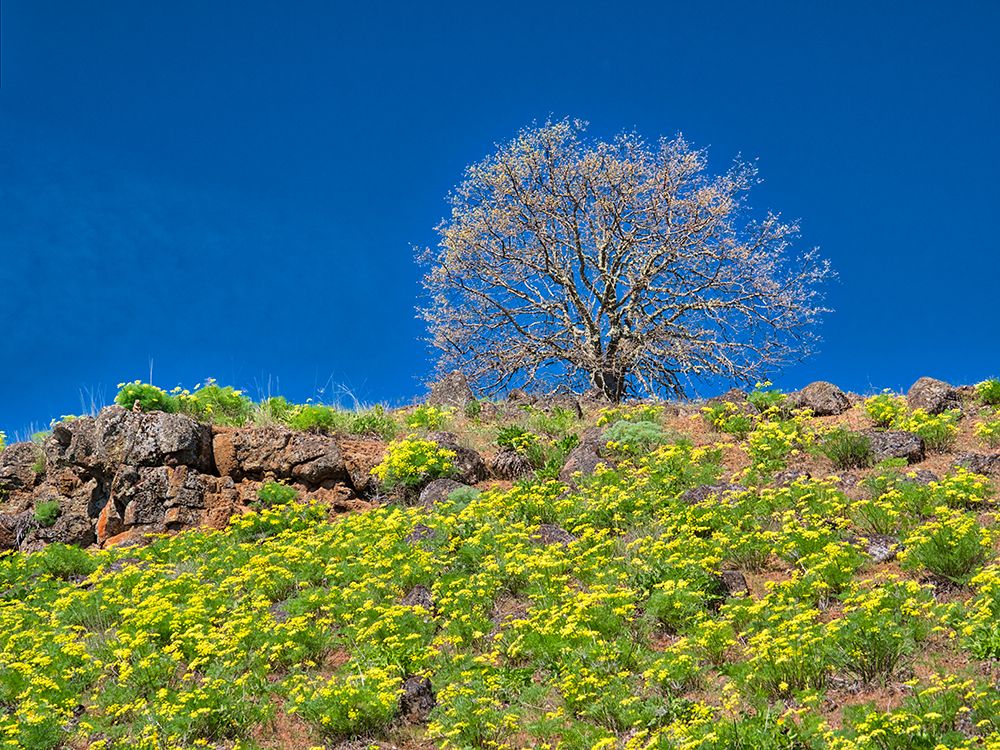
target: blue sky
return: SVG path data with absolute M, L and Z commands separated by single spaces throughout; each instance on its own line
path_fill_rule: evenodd
M 906 386 L 923 373 L 965 383 L 1000 373 L 997 299 L 1000 259 L 994 226 L 1000 199 L 1000 4 L 987 2 L 837 3 L 497 3 L 165 2 L 5 0 L 0 9 L 0 201 L 0 428 L 15 434 L 81 408 L 81 398 L 111 401 L 119 381 L 149 376 L 162 386 L 191 385 L 206 377 L 299 399 L 345 389 L 363 401 L 406 402 L 419 394 L 432 363 L 413 312 L 420 285 L 411 247 L 429 244 L 462 169 L 533 120 L 566 116 L 588 119 L 597 137 L 633 128 L 650 138 L 682 131 L 721 171 L 736 154 L 758 159 L 762 178 L 752 204 L 802 219 L 803 247 L 818 244 L 841 276 L 829 289 L 822 353 L 775 378 L 789 390 L 819 377 L 859 391 Z

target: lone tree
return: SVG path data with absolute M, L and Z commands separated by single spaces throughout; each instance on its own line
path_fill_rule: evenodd
M 605 142 L 585 138 L 586 123 L 564 120 L 527 128 L 484 160 L 467 168 L 463 181 L 450 196 L 451 217 L 437 226 L 440 244 L 419 254 L 429 268 L 423 280 L 428 299 L 420 314 L 428 323 L 432 343 L 441 350 L 439 371 L 460 370 L 480 389 L 492 393 L 514 385 L 541 391 L 560 381 L 577 388 L 594 386 L 615 403 L 628 394 L 684 393 L 686 383 L 715 376 L 748 383 L 810 353 L 821 308 L 818 286 L 832 271 L 814 250 L 788 257 L 799 227 L 771 212 L 756 220 L 747 214 L 746 194 L 757 181 L 755 165 L 738 160 L 721 176 L 706 174 L 707 154 L 678 136 L 652 145 L 630 132 Z

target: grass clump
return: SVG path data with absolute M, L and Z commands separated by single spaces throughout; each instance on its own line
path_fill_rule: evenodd
M 143 412 L 158 411 L 173 413 L 179 411 L 179 404 L 176 398 L 159 387 L 137 380 L 130 383 L 119 383 L 119 391 L 115 398 L 115 403 L 127 409 L 133 409 L 137 402 Z
M 870 466 L 872 461 L 872 454 L 870 442 L 868 437 L 846 429 L 838 428 L 827 433 L 818 446 L 819 452 L 831 460 L 837 469 L 847 469 L 864 468 Z
M 297 500 L 299 496 L 299 491 L 293 487 L 279 482 L 265 482 L 257 491 L 258 507 L 270 508 L 288 504 Z
M 985 405 L 994 406 L 1000 406 L 1000 379 L 996 378 L 991 378 L 978 383 L 975 387 L 976 398 Z
M 54 525 L 60 514 L 61 510 L 59 502 L 55 500 L 38 502 L 34 508 L 33 517 L 36 523 L 42 527 L 50 527 Z

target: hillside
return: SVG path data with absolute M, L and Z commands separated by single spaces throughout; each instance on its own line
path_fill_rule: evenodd
M 117 406 L 57 424 L 37 441 L 10 445 L 0 455 L 0 736 L 10 748 L 528 748 L 899 748 L 1000 748 L 1000 545 L 994 501 L 1000 480 L 1000 380 L 960 388 L 923 378 L 907 394 L 858 397 L 821 382 L 789 395 L 764 386 L 699 403 L 637 403 L 614 406 L 569 395 L 540 399 L 516 392 L 501 403 L 474 399 L 459 378 L 437 385 L 426 404 L 394 411 L 376 408 L 351 412 L 275 399 L 259 404 L 216 384 L 172 395 L 142 384 L 124 385 Z

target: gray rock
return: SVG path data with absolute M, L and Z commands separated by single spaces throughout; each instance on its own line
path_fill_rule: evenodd
M 440 379 L 430 384 L 430 393 L 426 401 L 428 405 L 461 407 L 475 398 L 466 376 L 460 372 L 455 371 L 446 375 Z
M 954 461 L 954 466 L 964 468 L 971 472 L 987 476 L 1000 476 L 1000 453 L 988 454 L 973 453 L 972 452 L 959 454 Z
M 560 545 L 565 546 L 578 539 L 575 535 L 556 525 L 552 524 L 542 523 L 533 538 L 538 539 L 541 544 L 546 545 Z
M 429 589 L 422 585 L 417 585 L 412 588 L 402 599 L 400 603 L 404 606 L 415 607 L 421 607 L 429 611 L 433 611 L 434 607 L 433 597 Z
M 436 705 L 436 699 L 431 682 L 428 678 L 414 675 L 410 675 L 404 680 L 399 701 L 399 716 L 410 723 L 424 723 L 433 709 Z
M 911 464 L 923 461 L 925 457 L 925 448 L 923 439 L 915 433 L 904 431 L 885 431 L 874 429 L 857 431 L 868 438 L 873 462 L 877 463 L 890 458 L 904 458 Z
M 522 454 L 510 449 L 501 449 L 490 462 L 490 470 L 493 476 L 499 479 L 511 480 L 529 476 L 533 474 L 534 468 L 529 459 Z
M 589 476 L 593 474 L 599 465 L 613 466 L 612 462 L 602 458 L 595 444 L 591 442 L 582 442 L 570 452 L 559 474 L 559 480 L 570 485 L 575 484 L 575 475 Z
M 454 471 L 453 478 L 468 485 L 473 485 L 485 480 L 489 475 L 487 465 L 477 451 L 459 445 L 457 436 L 448 432 L 432 432 L 426 438 L 436 443 L 441 447 L 456 453 L 452 460 Z
M 785 404 L 786 409 L 797 409 L 806 408 L 810 410 L 814 416 L 829 416 L 841 414 L 851 408 L 851 401 L 843 391 L 833 384 L 823 381 L 815 381 L 799 391 L 790 394 Z
M 948 409 L 961 408 L 961 397 L 957 388 L 944 381 L 928 377 L 920 377 L 911 387 L 907 393 L 907 403 L 910 409 L 922 409 L 931 414 L 938 414 Z
M 749 596 L 750 592 L 749 586 L 743 573 L 738 570 L 722 570 L 718 577 L 718 581 L 725 593 L 728 597 Z
M 40 481 L 40 474 L 33 469 L 44 455 L 37 444 L 29 442 L 19 442 L 9 446 L 0 453 L 0 494 L 18 491 L 29 491 Z
M 431 481 L 422 489 L 419 495 L 418 504 L 422 506 L 428 507 L 447 500 L 451 493 L 458 489 L 469 488 L 469 485 L 463 483 L 450 478 L 440 478 Z
M 230 477 L 236 481 L 250 479 L 258 481 L 269 480 L 289 480 L 304 484 L 313 489 L 321 487 L 328 488 L 351 481 L 347 466 L 336 439 L 326 435 L 295 431 L 282 427 L 217 429 L 212 442 L 216 466 L 220 475 Z

